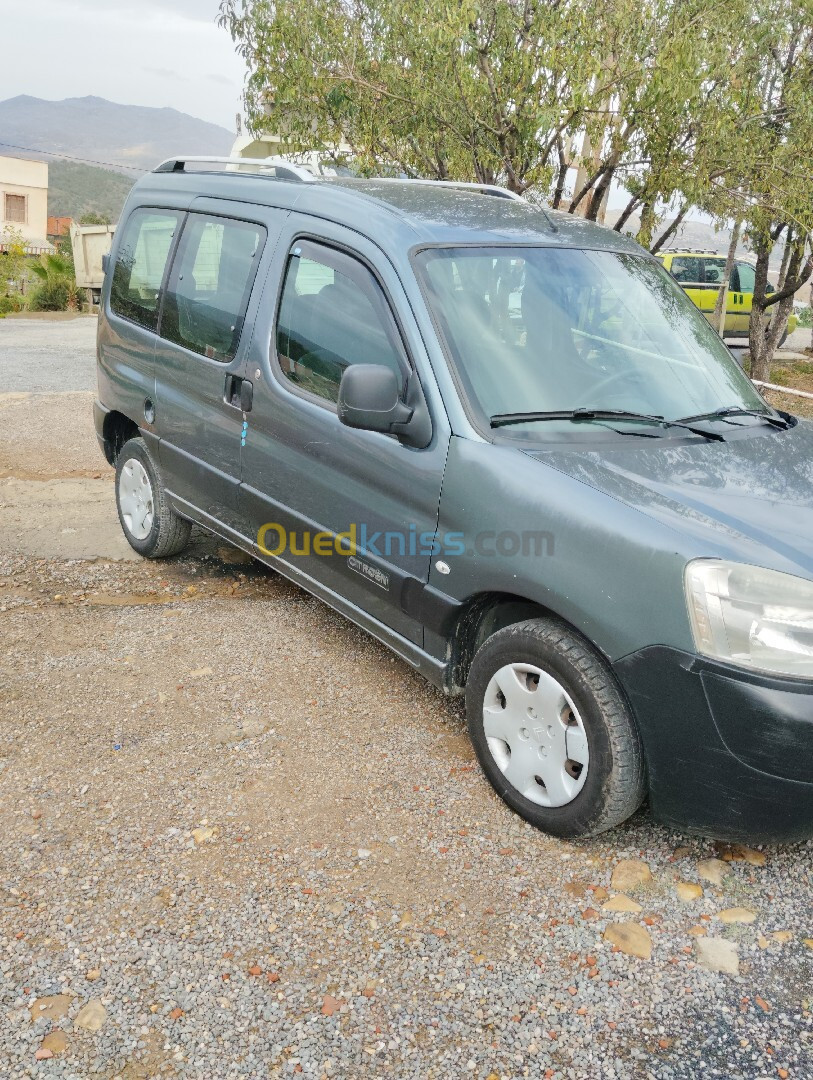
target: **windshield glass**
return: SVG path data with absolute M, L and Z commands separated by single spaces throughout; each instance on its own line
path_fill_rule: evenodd
M 732 406 L 765 411 L 767 407 L 712 328 L 659 263 L 643 256 L 577 249 L 480 247 L 425 249 L 416 259 L 437 323 L 468 396 L 486 424 L 493 415 L 580 409 L 636 411 L 672 419 L 701 415 Z M 525 436 L 543 426 L 529 421 L 510 430 Z

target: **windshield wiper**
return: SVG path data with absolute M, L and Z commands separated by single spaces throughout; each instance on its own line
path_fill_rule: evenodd
M 490 418 L 491 427 L 497 427 L 552 420 L 588 421 L 593 420 L 637 420 L 656 424 L 665 427 L 675 427 L 682 428 L 712 441 L 725 441 L 724 436 L 717 432 L 704 430 L 681 420 L 670 421 L 661 416 L 625 410 L 614 410 L 579 408 L 574 410 L 496 414 Z
M 763 411 L 747 409 L 733 404 L 707 413 L 680 418 L 677 422 L 687 423 L 705 420 L 718 419 L 724 420 L 732 416 L 750 416 L 759 418 L 781 430 L 787 430 L 790 425 L 782 416 L 774 416 Z

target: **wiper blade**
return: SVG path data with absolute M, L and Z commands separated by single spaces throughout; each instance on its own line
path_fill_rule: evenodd
M 733 416 L 750 416 L 758 418 L 781 430 L 787 430 L 790 425 L 782 416 L 775 416 L 763 411 L 748 409 L 734 405 L 718 409 L 711 412 L 687 417 L 679 418 L 679 422 L 684 423 L 715 419 L 726 419 Z
M 661 416 L 625 410 L 614 410 L 580 408 L 573 410 L 496 414 L 490 418 L 491 428 L 552 420 L 588 421 L 595 420 L 637 420 L 655 424 L 665 427 L 675 427 L 682 428 L 712 441 L 725 441 L 724 436 L 719 433 L 694 427 L 689 423 L 680 420 L 670 421 Z

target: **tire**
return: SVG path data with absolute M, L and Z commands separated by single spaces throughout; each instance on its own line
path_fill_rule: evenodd
M 191 523 L 182 518 L 170 507 L 159 471 L 141 437 L 129 439 L 123 446 L 117 456 L 115 484 L 118 514 L 122 529 L 131 547 L 145 558 L 162 558 L 177 554 L 187 546 L 191 531 Z
M 556 618 L 538 618 L 505 627 L 486 640 L 473 659 L 466 687 L 466 711 L 470 736 L 481 767 L 495 790 L 511 809 L 542 831 L 561 838 L 589 837 L 622 823 L 642 804 L 647 789 L 642 745 L 632 714 L 606 662 L 578 635 Z

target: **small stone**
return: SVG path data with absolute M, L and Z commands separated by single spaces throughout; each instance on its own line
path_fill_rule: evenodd
M 42 1017 L 52 1020 L 62 1019 L 68 1012 L 72 999 L 71 995 L 59 994 L 36 999 L 30 1007 L 31 1020 L 35 1020 Z
M 101 975 L 100 969 L 94 968 L 87 971 L 85 977 L 87 981 L 93 982 L 99 979 Z
M 336 998 L 330 995 L 325 995 L 323 1001 L 322 1010 L 321 1008 L 322 1014 L 329 1017 L 334 1015 L 341 1007 L 341 1002 Z
M 611 880 L 611 887 L 620 892 L 626 892 L 652 880 L 652 876 L 649 866 L 641 860 L 622 860 L 614 868 Z
M 604 938 L 619 949 L 623 953 L 647 960 L 651 958 L 651 937 L 646 929 L 634 923 L 610 923 L 604 933 Z
M 363 848 L 359 848 L 357 852 L 358 858 L 362 860 L 369 858 L 372 854 L 371 850 Z
M 736 844 L 729 853 L 731 861 L 743 861 L 750 865 L 761 867 L 766 865 L 767 861 L 767 856 L 762 852 L 755 849 Z
M 199 678 L 207 676 L 213 674 L 213 669 L 210 667 L 202 667 L 204 668 L 197 669 L 189 673 L 189 678 Z
M 106 1010 L 99 999 L 91 999 L 80 1011 L 77 1015 L 74 1021 L 74 1027 L 82 1028 L 91 1032 L 98 1032 L 102 1027 L 106 1018 Z
M 803 944 L 808 948 L 813 949 L 813 938 L 803 938 Z
M 706 928 L 700 924 L 696 924 L 688 930 L 688 934 L 692 936 L 705 936 L 707 932 Z
M 642 910 L 642 906 L 623 893 L 620 893 L 611 897 L 602 907 L 602 911 L 638 913 Z
M 724 923 L 729 924 L 748 924 L 752 923 L 756 920 L 757 916 L 756 912 L 743 907 L 732 907 L 719 912 L 717 917 Z
M 770 936 L 772 937 L 774 941 L 781 943 L 787 943 L 792 940 L 793 936 L 792 932 L 785 930 L 772 932 Z
M 214 837 L 215 833 L 214 828 L 204 827 L 199 827 L 192 830 L 191 834 L 196 846 L 200 845 Z
M 262 968 L 258 965 L 255 964 L 248 968 L 248 974 L 252 976 L 260 976 L 262 973 Z
M 67 1047 L 67 1037 L 63 1031 L 59 1029 L 54 1029 L 45 1036 L 42 1041 L 41 1047 L 50 1051 L 54 1056 L 63 1053 Z
M 54 1056 L 53 1051 L 47 1048 L 41 1047 L 36 1050 L 35 1055 L 35 1060 L 44 1060 L 52 1058 Z
M 703 895 L 703 889 L 699 884 L 682 881 L 676 884 L 675 888 L 679 899 L 684 902 L 692 902 Z
M 675 860 L 686 857 L 690 854 L 690 848 L 687 846 L 678 846 L 674 851 L 672 856 Z
M 725 877 L 730 873 L 730 868 L 729 864 L 722 860 L 715 858 L 702 860 L 697 863 L 697 872 L 699 877 L 717 886 L 721 886 Z
M 170 1019 L 174 1020 L 178 1020 L 184 1015 L 182 1008 L 176 1007 L 170 1011 L 169 1015 Z
M 739 965 L 738 948 L 735 943 L 719 938 L 710 938 L 706 937 L 697 939 L 695 946 L 699 965 L 709 971 L 733 975 L 739 975 Z

